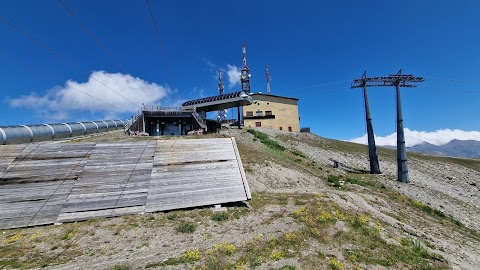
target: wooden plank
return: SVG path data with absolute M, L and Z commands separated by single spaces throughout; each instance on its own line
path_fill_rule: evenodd
M 209 140 L 189 140 L 161 141 L 157 142 L 157 151 L 152 172 L 146 209 L 147 212 L 158 211 L 212 204 L 223 203 L 247 199 L 239 165 L 231 139 L 213 139 Z
M 92 218 L 107 217 L 118 216 L 122 215 L 140 213 L 144 212 L 145 206 L 136 206 L 132 207 L 127 207 L 116 209 L 107 209 L 94 211 L 90 211 L 70 213 L 63 213 L 59 215 L 56 221 L 58 223 L 78 221 L 87 220 Z
M 247 199 L 252 199 L 250 189 L 247 181 L 246 176 L 239 151 L 234 137 L 231 137 L 231 141 L 233 146 L 236 157 L 236 159 L 238 163 L 238 167 L 240 171 L 241 176 L 243 185 L 244 185 L 244 189 L 246 193 L 247 197 Z
M 0 220 L 0 224 L 9 225 L 15 224 L 16 227 L 20 227 L 53 223 L 56 219 L 70 190 L 74 180 L 81 173 L 81 168 L 85 163 L 81 161 L 87 156 L 88 150 L 94 146 L 93 142 L 86 144 L 79 144 L 75 146 L 77 148 L 74 155 L 70 152 L 75 148 L 70 145 L 38 144 L 29 144 L 17 157 L 13 163 L 9 166 L 0 179 L 1 188 L 0 211 L 1 215 Z M 12 222 L 8 220 L 11 215 L 20 219 L 16 222 Z M 63 154 L 62 146 L 66 146 L 66 150 Z M 5 206 L 10 210 L 4 210 Z
M 118 207 L 135 206 L 146 203 L 148 191 L 148 185 L 152 168 L 156 142 L 149 141 L 129 144 L 130 149 L 125 147 L 124 153 L 128 153 L 128 162 L 118 159 L 118 155 L 110 144 L 98 144 L 96 148 L 92 153 L 81 175 L 77 181 L 61 212 L 66 213 L 97 211 L 105 209 L 113 209 Z M 109 152 L 113 153 L 106 155 L 104 154 Z
M 83 220 L 91 218 L 185 208 L 244 200 L 249 198 L 249 191 L 234 140 L 227 138 L 215 139 L 151 141 L 112 143 L 37 143 L 15 148 L 11 153 L 0 157 L 0 228 L 11 228 Z M 5 147 L 1 151 L 9 151 Z

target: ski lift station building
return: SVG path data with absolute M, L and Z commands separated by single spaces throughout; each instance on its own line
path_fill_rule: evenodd
M 269 129 L 282 130 L 292 132 L 300 132 L 300 119 L 298 111 L 298 103 L 299 99 L 295 98 L 259 93 L 250 95 L 254 101 L 251 105 L 244 108 L 244 113 L 243 118 L 245 127 L 260 127 Z

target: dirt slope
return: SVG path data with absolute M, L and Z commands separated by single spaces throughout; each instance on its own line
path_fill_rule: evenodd
M 369 168 L 365 146 L 325 139 L 311 134 L 297 134 L 265 130 L 260 133 L 253 131 L 226 130 L 218 134 L 206 136 L 235 136 L 253 196 L 248 208 L 243 205 L 227 205 L 227 212 L 217 212 L 207 208 L 94 220 L 76 223 L 5 231 L 0 233 L 0 269 L 24 269 L 45 267 L 49 269 L 450 269 L 479 269 L 480 257 L 480 214 L 478 204 L 480 181 L 480 161 L 455 159 L 414 154 L 409 154 L 410 184 L 401 184 L 395 181 L 396 168 L 394 150 L 379 149 L 381 168 L 385 175 L 371 175 L 362 173 Z M 87 139 L 98 141 L 144 139 L 154 138 L 129 138 L 119 134 Z M 340 161 L 345 167 L 333 168 L 330 158 Z

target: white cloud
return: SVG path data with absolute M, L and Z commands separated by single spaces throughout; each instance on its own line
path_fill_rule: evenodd
M 433 144 L 438 146 L 446 144 L 452 140 L 456 139 L 459 140 L 473 140 L 480 141 L 480 131 L 465 131 L 457 129 L 444 129 L 431 132 L 410 130 L 407 128 L 404 129 L 405 136 L 406 146 L 409 147 L 417 145 L 426 142 Z M 376 145 L 383 146 L 396 146 L 396 132 L 389 135 L 383 137 L 381 136 L 375 136 Z M 367 135 L 366 135 L 348 141 L 363 144 L 367 144 Z
M 108 73 L 104 71 L 93 71 L 86 82 L 79 82 L 68 80 L 64 86 L 57 86 L 46 91 L 44 95 L 33 93 L 16 98 L 7 99 L 10 106 L 16 108 L 20 108 L 31 109 L 46 115 L 50 119 L 59 121 L 68 118 L 71 113 L 84 111 L 92 113 L 99 113 L 110 118 L 121 112 L 134 112 L 138 110 L 143 103 L 151 105 L 156 104 L 168 94 L 172 92 L 168 86 L 164 86 L 148 82 L 128 74 L 114 73 Z M 109 103 L 109 105 L 101 101 L 102 100 Z
M 240 84 L 240 81 L 241 69 L 234 65 L 227 64 L 227 72 L 229 84 L 229 88 L 231 88 L 238 84 Z

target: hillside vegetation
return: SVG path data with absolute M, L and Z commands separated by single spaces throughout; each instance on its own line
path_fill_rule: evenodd
M 264 130 L 241 130 L 231 129 L 205 137 L 235 137 L 253 197 L 249 204 L 232 204 L 223 212 L 212 211 L 210 207 L 105 219 L 97 219 L 84 222 L 3 231 L 0 235 L 0 269 L 20 268 L 83 269 L 452 269 L 478 269 L 480 257 L 480 211 L 478 207 L 480 180 L 480 161 L 408 153 L 411 184 L 401 184 L 396 181 L 395 150 L 379 149 L 380 164 L 383 175 L 367 175 L 368 167 L 366 146 L 322 138 L 312 134 L 301 134 Z M 107 135 L 78 140 L 111 141 L 157 138 L 129 138 L 118 132 Z M 334 168 L 331 159 L 341 162 L 340 168 Z

